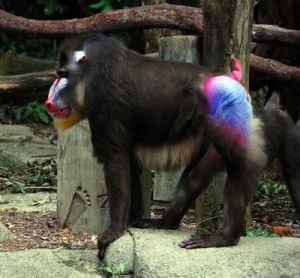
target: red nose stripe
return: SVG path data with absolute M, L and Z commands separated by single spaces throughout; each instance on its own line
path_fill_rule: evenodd
M 61 79 L 61 77 L 58 77 L 55 82 L 54 87 L 52 91 L 52 93 L 51 91 L 49 97 L 48 95 L 48 100 L 52 100 L 52 99 L 54 95 L 55 90 L 56 92 L 56 88 Z

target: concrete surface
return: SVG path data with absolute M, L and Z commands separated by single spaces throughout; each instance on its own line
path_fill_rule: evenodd
M 0 165 L 7 166 L 18 167 L 22 167 L 22 165 L 26 165 L 27 161 L 32 161 L 38 159 L 56 158 L 57 152 L 57 146 L 49 144 L 49 142 L 38 137 L 34 135 L 30 128 L 22 125 L 0 125 Z
M 0 252 L 0 278 L 41 278 L 39 277 L 48 278 L 102 278 L 97 272 L 99 265 L 96 258 L 96 251 L 72 250 L 55 250 L 37 249 L 35 250 L 31 250 L 12 252 Z
M 57 204 L 56 203 L 56 193 L 49 193 L 39 192 L 37 193 L 15 194 L 10 194 L 0 195 L 0 211 L 8 209 L 14 208 L 21 211 L 56 211 Z
M 121 263 L 125 265 L 125 275 L 121 277 L 158 278 L 207 278 L 230 278 L 257 277 L 268 278 L 291 277 L 296 278 L 300 277 L 300 239 L 292 238 L 242 238 L 240 244 L 235 247 L 186 250 L 180 248 L 177 244 L 188 236 L 187 232 L 143 230 L 133 229 L 130 234 L 126 234 L 109 247 L 105 261 L 108 266 L 117 269 Z M 62 278 L 99 277 L 99 263 L 96 257 L 96 250 L 57 250 L 38 249 L 14 252 L 0 252 L 0 278 L 36 278 L 40 277 L 51 278 L 58 277 Z
M 147 230 L 142 230 L 132 229 L 131 232 L 133 236 L 134 249 L 129 240 L 129 235 L 124 236 L 110 246 L 107 253 L 106 260 L 107 265 L 116 266 L 121 262 L 127 263 L 128 270 L 134 272 L 135 277 L 152 278 L 194 278 L 205 277 L 209 278 L 256 277 L 270 278 L 289 277 L 300 277 L 300 239 L 296 238 L 242 238 L 238 246 L 222 248 L 214 248 L 187 250 L 178 247 L 178 243 L 189 237 L 189 233 L 177 231 Z

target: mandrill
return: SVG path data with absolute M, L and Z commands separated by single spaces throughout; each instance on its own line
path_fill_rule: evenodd
M 215 174 L 223 170 L 228 173 L 224 191 L 225 208 L 223 228 L 214 235 L 200 234 L 179 244 L 184 248 L 198 248 L 230 246 L 237 244 L 243 230 L 245 211 L 257 187 L 259 177 L 267 164 L 276 157 L 280 160 L 297 212 L 300 212 L 300 137 L 298 131 L 286 114 L 279 110 L 263 111 L 254 115 L 245 88 L 239 83 L 242 74 L 239 62 L 233 59 L 233 72 L 227 75 L 215 72 L 208 68 L 186 63 L 167 61 L 146 57 L 128 49 L 118 40 L 99 34 L 91 34 L 68 40 L 61 46 L 59 57 L 58 78 L 52 85 L 46 105 L 57 129 L 65 130 L 84 118 L 88 118 L 94 155 L 103 166 L 110 210 L 111 225 L 98 237 L 99 259 L 103 258 L 107 246 L 123 234 L 128 226 L 176 229 L 184 215 L 197 196 L 204 192 Z M 175 170 L 180 167 L 185 167 L 179 182 L 175 196 L 162 218 L 158 220 L 142 220 L 143 208 L 141 193 L 140 165 L 153 169 Z

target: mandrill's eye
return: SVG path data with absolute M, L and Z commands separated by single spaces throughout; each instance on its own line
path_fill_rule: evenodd
M 81 51 L 75 51 L 73 55 L 75 61 L 79 64 L 81 64 L 87 61 L 87 58 L 84 51 L 80 50 Z

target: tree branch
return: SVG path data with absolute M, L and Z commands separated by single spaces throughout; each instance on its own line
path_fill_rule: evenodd
M 251 54 L 250 57 L 250 71 L 253 71 L 256 75 L 261 76 L 263 80 L 274 80 L 283 82 L 287 82 L 295 84 L 300 84 L 300 68 L 298 67 L 289 66 L 287 65 L 274 60 L 265 58 Z
M 0 9 L 0 29 L 7 32 L 28 35 L 57 36 L 63 36 L 69 34 L 77 34 L 97 31 L 106 32 L 113 32 L 136 29 L 159 28 L 174 28 L 190 32 L 201 33 L 203 29 L 202 22 L 202 10 L 189 7 L 180 6 L 165 4 L 160 5 L 147 6 L 113 11 L 102 14 L 94 15 L 86 18 L 65 20 L 39 20 L 27 19 L 19 16 L 15 16 Z
M 92 16 L 80 19 L 58 20 L 38 20 L 28 19 L 10 14 L 0 9 L 0 30 L 16 34 L 42 36 L 61 36 L 99 31 L 100 32 L 114 32 L 137 29 L 162 28 L 171 28 L 202 35 L 203 31 L 203 14 L 201 9 L 197 8 L 166 4 L 159 5 L 147 6 L 118 10 Z M 253 25 L 252 41 L 256 42 L 265 43 L 270 43 L 278 45 L 300 47 L 300 30 L 295 30 L 285 29 L 277 26 L 265 25 Z

